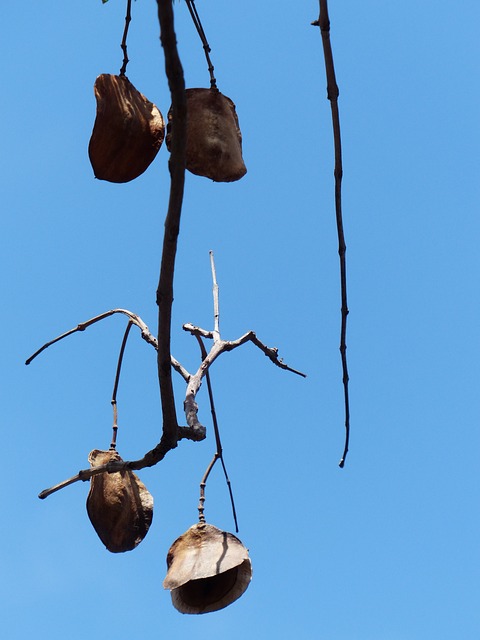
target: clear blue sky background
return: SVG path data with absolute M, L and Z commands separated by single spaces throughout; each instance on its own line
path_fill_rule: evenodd
M 4 639 L 183 638 L 367 640 L 474 639 L 480 637 L 479 470 L 480 370 L 479 237 L 479 1 L 330 1 L 332 37 L 340 95 L 344 159 L 344 211 L 349 283 L 348 355 L 351 380 L 352 439 L 346 468 L 337 468 L 343 445 L 343 397 L 339 351 L 340 302 L 337 247 L 333 202 L 333 147 L 320 35 L 309 23 L 318 16 L 318 2 L 198 2 L 222 92 L 235 100 L 243 134 L 247 176 L 235 184 L 219 184 L 188 174 L 175 284 L 172 352 L 191 371 L 199 365 L 196 341 L 181 330 L 184 321 L 213 328 L 209 249 L 214 249 L 220 288 L 222 337 L 232 340 L 252 328 L 291 365 L 308 373 L 306 381 L 276 368 L 250 344 L 219 359 L 211 370 L 227 465 L 235 493 L 242 540 L 250 550 L 255 576 L 245 595 L 229 609 L 203 616 L 181 616 L 162 587 L 167 547 L 197 519 L 198 484 L 214 452 L 213 432 L 203 444 L 184 442 L 159 465 L 139 473 L 155 498 L 155 518 L 146 540 L 133 552 L 115 556 L 104 549 L 85 515 L 88 484 L 78 483 L 40 502 L 38 492 L 86 467 L 89 450 L 110 444 L 112 380 L 125 321 L 116 316 L 49 349 L 28 368 L 23 361 L 45 341 L 114 306 L 131 309 L 156 331 L 155 293 L 169 184 L 165 147 L 145 174 L 124 186 L 94 180 L 86 151 L 96 112 L 92 86 L 98 73 L 119 73 L 125 4 L 119 0 L 2 3 L 0 11 L 2 88 L 1 366 L 2 496 L 0 571 L 0 631 Z M 159 440 L 161 424 L 154 352 L 134 331 L 128 344 L 119 394 L 119 451 L 126 460 L 140 457 Z M 166 114 L 170 104 L 154 0 L 134 2 L 129 41 L 129 79 Z M 178 38 L 188 87 L 209 86 L 202 50 L 183 1 L 175 4 Z M 215 469 L 207 488 L 206 515 L 210 523 L 233 532 L 229 498 L 219 468 Z M 201 418 L 211 426 L 204 388 L 199 397 Z M 177 408 L 181 417 L 183 381 L 176 380 Z

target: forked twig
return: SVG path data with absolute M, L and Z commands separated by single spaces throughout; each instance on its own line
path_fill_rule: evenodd
M 231 503 L 236 532 L 238 533 L 238 523 L 233 495 L 231 484 L 228 475 L 223 457 L 223 450 L 221 442 L 219 428 L 216 413 L 209 370 L 207 368 L 206 373 L 206 379 L 215 437 L 216 445 L 216 451 L 212 460 L 205 473 L 200 485 L 200 496 L 198 509 L 200 522 L 205 522 L 204 510 L 206 482 L 211 471 L 217 460 L 220 459 L 228 489 Z M 210 250 L 210 257 L 213 285 L 214 328 L 215 339 L 220 340 L 219 317 L 219 289 L 216 274 L 213 252 Z M 202 338 L 198 335 L 195 335 L 199 344 L 203 363 L 207 357 L 207 352 Z
M 200 38 L 202 43 L 209 71 L 211 88 L 216 90 L 216 80 L 214 74 L 214 67 L 209 55 L 211 50 L 204 31 L 194 0 L 186 0 L 186 3 L 191 16 Z
M 340 347 L 343 376 L 345 415 L 345 438 L 344 451 L 338 466 L 343 468 L 349 447 L 350 425 L 349 390 L 348 385 L 349 379 L 346 352 L 346 339 L 347 317 L 349 312 L 347 302 L 346 249 L 343 226 L 341 188 L 343 172 L 342 159 L 342 151 L 338 102 L 339 90 L 336 80 L 332 49 L 330 39 L 330 24 L 327 0 L 319 0 L 320 10 L 318 19 L 311 24 L 320 27 L 324 54 L 327 83 L 327 96 L 331 107 L 334 143 L 335 163 L 334 171 L 335 185 L 335 204 L 337 231 L 339 247 L 341 291 L 341 326 Z
M 237 527 L 236 515 L 230 483 L 223 460 L 221 446 L 208 373 L 210 367 L 221 353 L 232 350 L 250 341 L 263 351 L 276 366 L 304 377 L 304 374 L 288 366 L 278 357 L 278 349 L 268 347 L 261 342 L 252 330 L 234 341 L 221 340 L 219 326 L 218 286 L 216 278 L 212 252 L 211 255 L 212 272 L 214 281 L 214 331 L 207 331 L 188 323 L 182 327 L 196 337 L 200 345 L 202 354 L 202 362 L 196 373 L 192 375 L 171 355 L 170 360 L 170 368 L 176 370 L 187 383 L 184 405 L 187 427 L 178 426 L 175 436 L 175 445 L 182 439 L 201 441 L 206 437 L 206 428 L 198 421 L 198 407 L 195 400 L 203 379 L 206 375 L 212 411 L 217 449 L 217 459 L 221 459 L 231 498 L 235 522 Z M 154 465 L 161 460 L 171 448 L 169 442 L 162 437 L 159 443 L 141 459 L 133 461 L 111 461 L 105 465 L 82 470 L 76 475 L 40 493 L 39 497 L 43 499 L 55 492 L 77 481 L 85 481 L 100 473 L 112 473 L 125 470 L 137 470 Z M 126 342 L 131 326 L 135 325 L 140 328 L 142 338 L 157 350 L 157 341 L 140 317 L 126 309 L 114 309 L 92 318 L 46 343 L 25 362 L 28 364 L 48 347 L 78 331 L 83 331 L 97 322 L 118 313 L 126 315 L 129 321 L 123 340 L 118 363 L 112 402 L 114 406 L 114 434 L 116 422 L 115 408 L 119 374 Z M 213 344 L 208 354 L 202 341 L 202 337 L 213 339 Z M 114 448 L 115 436 L 110 447 Z

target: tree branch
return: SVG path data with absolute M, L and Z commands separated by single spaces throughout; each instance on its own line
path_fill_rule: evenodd
M 339 90 L 336 80 L 332 49 L 330 39 L 330 24 L 327 0 L 319 0 L 320 9 L 319 18 L 311 24 L 320 27 L 324 54 L 327 83 L 327 96 L 331 106 L 335 161 L 334 173 L 335 183 L 335 204 L 337 231 L 339 247 L 341 291 L 341 325 L 340 348 L 343 376 L 345 415 L 345 440 L 344 451 L 339 466 L 344 466 L 349 447 L 350 425 L 349 392 L 348 384 L 349 380 L 346 352 L 346 339 L 347 317 L 349 312 L 347 302 L 346 249 L 343 226 L 341 188 L 343 174 L 342 157 L 342 151 L 338 102 Z
M 181 62 L 178 54 L 174 24 L 173 8 L 171 0 L 157 0 L 160 37 L 165 57 L 165 68 L 172 99 L 172 132 L 171 155 L 169 165 L 171 179 L 169 203 L 165 223 L 163 246 L 159 280 L 156 297 L 158 308 L 158 346 L 157 363 L 163 419 L 162 437 L 159 445 L 148 454 L 152 464 L 161 459 L 167 451 L 177 446 L 178 438 L 178 427 L 171 371 L 171 318 L 173 299 L 173 280 L 183 198 L 185 177 L 186 134 L 186 109 L 185 84 Z

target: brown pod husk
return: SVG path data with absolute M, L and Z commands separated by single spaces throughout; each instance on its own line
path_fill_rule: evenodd
M 186 90 L 187 110 L 187 133 L 186 168 L 194 174 L 204 176 L 218 182 L 230 182 L 238 180 L 246 174 L 247 170 L 242 157 L 242 137 L 234 104 L 232 100 L 225 96 L 216 89 L 194 88 Z M 170 109 L 168 115 L 167 134 L 166 143 L 169 150 L 171 145 L 172 109 Z
M 173 606 L 182 613 L 199 614 L 211 612 L 224 608 L 235 601 L 245 592 L 252 578 L 252 569 L 247 550 L 236 536 L 205 523 L 195 524 L 175 541 L 170 548 L 167 557 L 168 572 L 163 584 L 165 589 L 170 589 Z
M 147 533 L 151 524 L 153 516 L 153 498 L 139 478 L 130 470 L 111 473 L 103 473 L 90 477 L 90 490 L 87 500 L 87 512 L 90 520 L 99 537 L 109 551 L 116 553 L 132 550 L 143 540 Z M 92 468 L 104 465 L 113 460 L 123 460 L 116 451 L 112 450 L 107 451 L 93 450 L 89 455 L 88 459 Z
M 96 178 L 116 183 L 123 183 L 133 180 L 144 172 L 154 159 L 163 142 L 165 134 L 165 125 L 163 117 L 158 108 L 136 89 L 126 77 L 107 74 L 100 74 L 93 85 L 97 106 L 95 122 L 88 149 L 90 161 Z

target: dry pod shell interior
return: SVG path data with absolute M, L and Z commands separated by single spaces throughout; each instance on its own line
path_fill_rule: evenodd
M 194 88 L 186 90 L 187 110 L 187 135 L 186 168 L 194 174 L 204 176 L 218 182 L 230 182 L 238 180 L 245 175 L 247 171 L 242 156 L 242 137 L 234 103 L 216 89 Z M 168 114 L 167 137 L 166 143 L 169 150 L 171 145 L 172 123 L 172 108 Z
M 154 159 L 163 142 L 165 134 L 165 124 L 162 115 L 156 106 L 140 93 L 126 77 L 107 74 L 100 74 L 93 85 L 96 101 L 96 118 L 88 149 L 90 161 L 96 178 L 116 183 L 123 183 L 133 180 L 145 171 Z
M 172 544 L 167 556 L 168 572 L 163 584 L 164 588 L 171 590 L 172 603 L 179 612 L 191 614 L 200 614 L 219 610 L 234 602 L 245 592 L 252 578 L 252 569 L 248 551 L 236 536 L 205 523 L 198 523 L 189 529 Z
M 134 549 L 145 537 L 151 524 L 153 516 L 153 498 L 139 478 L 130 470 L 118 472 L 99 474 L 91 477 L 89 494 L 87 500 L 87 512 L 90 520 L 96 532 L 108 550 L 114 553 L 124 552 Z M 112 460 L 122 460 L 116 451 L 112 450 L 107 451 L 93 450 L 88 457 L 91 467 L 102 466 Z

